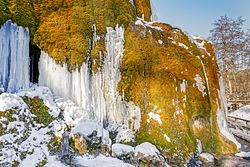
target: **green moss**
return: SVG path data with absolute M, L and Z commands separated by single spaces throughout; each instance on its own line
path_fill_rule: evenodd
M 72 136 L 69 140 L 69 146 L 76 151 L 77 149 L 75 147 L 75 141 L 74 143 Z
M 0 27 L 8 20 L 11 18 L 11 15 L 9 10 L 8 7 L 9 0 L 0 0 Z
M 32 114 L 33 114 L 37 117 L 34 118 L 35 121 L 44 125 L 44 126 L 48 126 L 53 120 L 53 118 L 48 112 L 49 108 L 46 106 L 45 105 L 41 99 L 37 97 L 31 98 L 25 96 L 21 98 L 24 100 L 24 101 L 28 106 Z
M 7 129 L 6 126 L 10 123 L 8 122 L 12 122 L 16 121 L 16 118 L 13 118 L 13 115 L 18 113 L 17 112 L 17 111 L 13 109 L 11 109 L 4 111 L 0 111 L 0 118 L 4 118 L 8 120 L 5 121 L 0 123 L 0 136 L 1 136 L 7 133 Z M 11 129 L 11 132 L 15 133 L 16 132 L 16 128 L 12 128 L 14 129 Z
M 0 117 L 5 118 L 7 118 L 9 123 L 10 122 L 16 121 L 16 118 L 11 117 L 14 116 L 12 115 L 17 113 L 17 111 L 13 109 L 11 109 L 4 111 L 0 111 Z
M 216 122 L 216 100 L 219 99 L 217 90 L 219 89 L 218 84 L 218 75 L 218 68 L 213 65 L 217 62 L 212 62 L 212 58 L 204 50 L 200 50 L 183 32 L 166 24 L 156 23 L 153 26 L 160 26 L 164 31 L 157 31 L 156 29 L 146 28 L 139 26 L 132 26 L 125 34 L 125 53 L 122 65 L 122 78 L 119 84 L 119 93 L 125 92 L 125 100 L 132 101 L 141 108 L 142 116 L 141 127 L 136 135 L 136 139 L 139 143 L 147 141 L 157 145 L 171 162 L 181 165 L 185 163 L 196 150 L 196 140 L 199 139 L 202 143 L 204 151 L 211 152 L 217 152 L 218 146 L 225 141 L 221 139 Z M 194 79 L 197 74 L 201 76 L 205 87 L 208 95 L 203 96 L 196 86 L 196 82 Z M 160 124 L 154 120 L 149 118 L 148 113 L 153 112 L 160 115 L 163 124 Z M 204 70 L 201 62 L 196 56 L 206 55 L 202 61 L 205 65 Z M 201 129 L 196 127 L 194 122 L 197 118 L 202 125 Z M 180 86 L 185 80 L 186 91 L 182 92 Z M 187 49 L 176 44 L 181 43 L 189 47 Z M 170 138 L 171 142 L 165 140 L 164 133 Z M 159 39 L 163 41 L 163 45 L 158 43 Z M 205 74 L 209 78 L 207 84 Z M 226 147 L 230 150 L 230 143 Z M 210 92 L 208 92 L 208 87 L 210 87 Z
M 56 155 L 60 152 L 61 146 L 61 138 L 57 136 L 53 135 L 53 136 L 49 142 L 48 145 L 47 144 L 50 154 L 55 155 Z
M 20 163 L 18 161 L 14 161 L 11 166 L 12 167 L 18 167 Z
M 17 1 L 16 2 L 16 10 L 14 12 L 12 17 L 12 21 L 18 24 L 19 26 L 28 27 L 30 31 L 30 35 L 32 39 L 34 35 L 37 28 L 39 24 L 39 21 L 37 17 L 38 17 L 34 10 L 33 6 L 32 5 L 29 0 L 19 0 Z
M 42 160 L 39 164 L 36 165 L 36 167 L 42 167 L 46 165 L 47 163 L 47 161 L 46 160 Z

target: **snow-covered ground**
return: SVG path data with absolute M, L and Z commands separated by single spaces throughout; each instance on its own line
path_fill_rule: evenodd
M 242 107 L 239 109 L 229 114 L 230 118 L 231 117 L 237 118 L 245 120 L 250 121 L 250 105 L 245 105 L 247 106 Z
M 242 152 L 235 154 L 236 156 L 243 157 L 250 157 L 250 152 Z
M 134 166 L 127 163 L 124 163 L 124 162 L 118 159 L 110 157 L 105 157 L 104 155 L 100 155 L 96 157 L 92 156 L 85 155 L 83 156 L 76 157 L 76 164 L 78 165 L 90 167 L 132 167 Z
M 97 137 L 102 137 L 102 143 L 112 148 L 112 153 L 113 157 L 101 154 L 97 155 L 90 155 L 88 154 L 75 156 L 73 159 L 73 164 L 90 167 L 132 167 L 133 165 L 124 162 L 114 157 L 131 154 L 132 155 L 140 155 L 139 158 L 144 157 L 151 156 L 159 159 L 160 153 L 156 146 L 150 143 L 143 143 L 135 147 L 118 143 L 114 143 L 111 147 L 111 140 L 109 137 L 109 130 L 113 130 L 112 126 L 105 130 L 101 123 L 96 120 L 90 120 L 88 115 L 80 108 L 75 105 L 72 101 L 54 96 L 47 87 L 41 87 L 33 84 L 32 87 L 28 89 L 22 90 L 14 94 L 8 93 L 4 93 L 0 94 L 0 112 L 6 112 L 10 110 L 16 111 L 11 116 L 7 117 L 1 117 L 0 122 L 0 126 L 4 128 L 3 134 L 0 137 L 0 143 L 2 146 L 0 149 L 1 153 L 0 158 L 0 165 L 7 166 L 16 162 L 18 162 L 21 167 L 33 167 L 44 162 L 46 167 L 65 167 L 70 166 L 60 161 L 60 154 L 51 154 L 49 146 L 50 140 L 55 136 L 61 138 L 67 127 L 72 126 L 71 136 L 76 133 L 85 136 L 91 135 L 93 131 L 97 131 Z M 43 101 L 44 105 L 48 107 L 48 112 L 53 119 L 48 126 L 35 120 L 37 116 L 31 113 L 31 108 L 24 102 L 23 97 L 38 98 Z M 124 138 L 131 138 L 133 134 L 124 132 L 123 128 L 116 127 L 115 129 L 120 130 L 117 134 L 122 133 Z M 60 116 L 62 113 L 63 117 Z

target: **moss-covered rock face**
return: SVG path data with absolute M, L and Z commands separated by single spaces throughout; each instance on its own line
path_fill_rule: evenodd
M 136 10 L 137 16 L 141 17 L 144 16 L 144 18 L 146 21 L 150 21 L 152 13 L 151 8 L 150 0 L 134 0 L 134 3 L 136 7 Z
M 216 115 L 218 108 L 219 101 L 218 69 L 215 56 L 212 45 L 209 42 L 203 41 L 203 49 L 198 48 L 195 43 L 188 38 L 182 31 L 165 24 L 156 23 L 149 27 L 156 26 L 152 28 L 140 26 L 132 26 L 126 31 L 125 42 L 125 54 L 122 66 L 122 79 L 119 85 L 120 92 L 124 91 L 126 100 L 135 102 L 141 109 L 143 113 L 142 117 L 141 128 L 137 135 L 137 142 L 142 142 L 147 141 L 153 143 L 163 150 L 166 156 L 175 161 L 181 164 L 186 162 L 187 157 L 189 157 L 191 153 L 196 151 L 197 139 L 201 141 L 203 146 L 203 150 L 212 153 L 231 153 L 236 150 L 235 146 L 231 143 L 227 141 L 221 136 L 217 126 Z
M 145 20 L 150 20 L 151 13 L 150 0 L 134 0 L 135 7 L 127 0 L 55 0 L 51 1 L 39 0 L 0 0 L 0 25 L 10 18 L 19 25 L 29 27 L 31 33 L 32 41 L 59 63 L 67 63 L 70 69 L 74 69 L 82 64 L 88 56 L 92 62 L 92 70 L 96 72 L 101 64 L 100 55 L 105 52 L 105 41 L 106 27 L 113 27 L 119 24 L 125 27 L 125 51 L 121 69 L 122 77 L 118 89 L 121 95 L 124 94 L 126 101 L 132 101 L 139 106 L 142 112 L 141 128 L 136 135 L 136 141 L 139 143 L 147 141 L 157 145 L 168 159 L 174 163 L 184 164 L 191 154 L 196 151 L 197 140 L 201 141 L 204 151 L 219 154 L 235 153 L 236 147 L 221 135 L 217 126 L 216 111 L 220 108 L 218 69 L 215 55 L 211 43 L 202 40 L 192 41 L 179 29 L 174 28 L 169 25 L 160 23 L 149 24 L 141 21 L 144 26 L 135 23 L 136 17 L 144 15 Z M 23 99 L 27 104 L 32 114 L 36 115 L 35 121 L 44 125 L 51 124 L 52 117 L 48 115 L 46 106 L 42 105 L 41 100 L 24 97 Z M 55 137 L 50 143 L 58 143 Z M 8 110 L 7 114 L 13 112 Z
M 4 24 L 9 18 L 10 20 L 10 12 L 8 8 L 8 0 L 0 0 L 0 26 Z
M 9 19 L 21 26 L 28 27 L 30 31 L 32 42 L 38 45 L 43 50 L 49 53 L 52 58 L 59 63 L 67 63 L 70 70 L 80 66 L 86 59 L 88 55 L 91 55 L 93 63 L 97 68 L 99 64 L 99 55 L 103 50 L 102 48 L 105 46 L 103 42 L 97 43 L 96 47 L 93 37 L 95 33 L 103 40 L 106 32 L 106 27 L 114 27 L 118 24 L 124 26 L 125 28 L 136 20 L 136 15 L 140 17 L 144 16 L 145 20 L 149 21 L 151 16 L 150 0 L 134 0 L 133 4 L 128 0 L 76 0 L 70 1 L 58 0 L 54 1 L 34 0 L 0 0 L 0 26 L 6 22 Z
M 99 51 L 103 50 L 95 50 L 99 47 L 95 47 L 93 40 L 94 33 L 103 39 L 106 32 L 106 27 L 114 27 L 118 24 L 126 27 L 136 19 L 136 10 L 129 0 L 76 0 L 70 1 L 58 0 L 54 1 L 28 0 L 0 0 L 0 26 L 9 19 L 21 26 L 28 27 L 30 28 L 32 42 L 36 44 L 43 50 L 49 53 L 53 59 L 60 63 L 66 62 L 69 66 L 70 69 L 74 69 L 83 63 L 86 59 L 88 54 L 93 55 L 93 60 L 97 55 L 99 59 Z M 94 54 L 90 53 L 94 47 Z

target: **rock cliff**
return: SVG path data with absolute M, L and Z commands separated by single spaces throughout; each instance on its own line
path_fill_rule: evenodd
M 42 50 L 39 65 L 39 85 L 49 87 L 54 94 L 72 100 L 78 107 L 61 107 L 67 125 L 76 130 L 79 125 L 75 122 L 80 122 L 79 126 L 88 120 L 96 121 L 108 131 L 117 133 L 116 142 L 135 146 L 145 142 L 149 142 L 157 146 L 164 158 L 171 164 L 185 164 L 197 150 L 197 145 L 201 145 L 203 151 L 217 155 L 224 154 L 231 154 L 237 152 L 237 142 L 227 130 L 224 115 L 224 108 L 223 97 L 220 92 L 219 71 L 213 46 L 210 42 L 186 34 L 181 30 L 165 23 L 151 22 L 152 15 L 151 4 L 150 0 L 57 0 L 53 1 L 39 0 L 0 0 L 0 35 L 0 44 L 10 38 L 2 35 L 7 26 L 15 25 L 6 20 L 11 20 L 19 26 L 28 27 L 32 46 L 36 45 Z M 8 77 L 4 71 L 12 68 L 0 66 L 0 85 L 4 86 L 2 91 L 7 91 L 9 86 L 5 83 Z M 7 51 L 2 51 L 0 46 L 0 57 L 5 59 L 7 64 L 11 62 L 7 57 L 8 50 L 14 49 L 12 45 L 6 45 Z M 27 55 L 19 54 L 25 58 L 18 60 L 27 67 Z M 26 87 L 18 86 L 13 89 L 27 88 L 27 76 L 25 80 Z M 104 143 L 110 148 L 110 143 L 108 136 Z M 67 114 L 69 114 L 74 123 L 68 120 Z M 77 114 L 83 121 L 76 121 Z M 82 140 L 87 142 L 88 135 Z M 83 131 L 77 131 L 77 135 L 81 132 L 84 137 Z M 20 78 L 16 77 L 17 84 Z M 119 128 L 113 129 L 114 125 Z M 26 42 L 30 40 L 27 36 Z

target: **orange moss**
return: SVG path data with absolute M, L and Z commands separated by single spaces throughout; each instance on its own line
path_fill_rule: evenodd
M 150 0 L 134 0 L 134 3 L 136 7 L 137 16 L 142 17 L 144 14 L 144 18 L 146 21 L 150 21 L 151 19 L 152 12 L 151 11 L 151 7 Z
M 183 32 L 178 29 L 173 28 L 169 25 L 155 22 L 154 26 L 160 26 L 164 31 L 160 31 L 150 28 L 144 28 L 141 26 L 132 26 L 125 32 L 125 53 L 122 66 L 122 79 L 119 85 L 119 90 L 122 94 L 124 90 L 126 100 L 135 102 L 141 108 L 142 116 L 141 128 L 136 136 L 138 142 L 148 141 L 157 145 L 167 155 L 176 161 L 175 163 L 184 164 L 189 157 L 196 149 L 196 139 L 201 140 L 204 151 L 223 153 L 221 145 L 226 146 L 227 153 L 234 152 L 234 145 L 222 139 L 217 125 L 216 117 L 217 107 L 216 102 L 219 98 L 218 93 L 219 88 L 218 79 L 218 68 L 212 46 L 206 47 L 206 50 L 199 49 Z M 194 79 L 197 74 L 202 78 L 203 84 L 206 88 L 207 95 L 204 97 L 197 87 Z M 162 121 L 161 125 L 153 119 L 149 120 L 148 112 L 153 112 L 160 115 Z M 203 129 L 197 129 L 194 125 L 196 118 L 202 118 L 203 125 Z M 184 82 L 186 86 L 186 91 L 181 90 L 181 86 Z M 166 134 L 172 141 L 168 142 L 163 135 Z M 206 51 L 211 51 L 210 56 Z M 207 84 L 206 75 L 209 79 Z
M 85 61 L 88 54 L 93 55 L 96 54 L 91 54 L 92 48 L 95 48 L 95 53 L 97 48 L 101 48 L 101 52 L 103 47 L 98 46 L 98 47 L 93 46 L 93 33 L 94 35 L 93 25 L 97 26 L 96 33 L 104 39 L 104 36 L 106 32 L 106 27 L 114 27 L 118 24 L 126 28 L 130 24 L 135 21 L 136 15 L 132 5 L 128 0 L 72 0 L 60 0 L 48 1 L 32 0 L 34 1 L 26 0 L 1 0 L 0 5 L 1 9 L 7 8 L 5 11 L 0 10 L 0 25 L 2 25 L 6 20 L 11 19 L 19 25 L 27 27 L 30 29 L 32 42 L 38 45 L 43 50 L 49 53 L 53 59 L 60 63 L 67 63 L 70 70 L 74 69 L 79 66 Z

